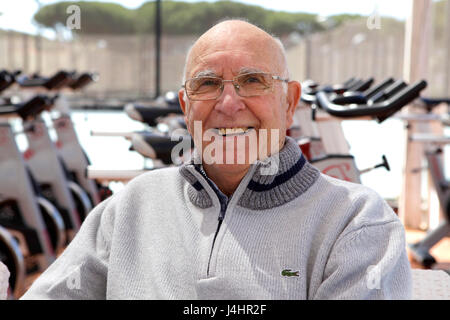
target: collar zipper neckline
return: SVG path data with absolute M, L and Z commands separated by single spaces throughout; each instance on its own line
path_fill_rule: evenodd
M 224 220 L 226 211 L 231 198 L 229 198 L 219 190 L 217 186 L 207 176 L 203 169 L 201 165 L 196 165 L 195 168 L 204 178 L 213 190 L 217 196 L 220 204 L 220 210 L 218 218 L 218 223 L 217 228 L 215 232 L 211 249 L 209 256 L 207 270 L 207 277 L 209 277 L 211 260 L 214 249 L 215 243 L 223 221 Z

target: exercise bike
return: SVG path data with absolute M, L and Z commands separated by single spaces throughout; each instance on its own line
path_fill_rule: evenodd
M 14 133 L 8 119 L 17 116 L 26 119 L 36 116 L 51 104 L 51 99 L 45 96 L 38 95 L 26 102 L 15 106 L 5 106 L 0 108 L 0 175 L 2 179 L 0 185 L 0 225 L 8 230 L 18 243 L 25 262 L 26 273 L 31 274 L 44 271 L 55 259 L 55 252 L 61 245 L 64 239 L 64 225 L 61 216 L 56 208 L 48 201 L 37 193 L 32 177 L 23 157 L 17 146 Z M 16 275 L 15 279 L 20 279 L 19 271 L 10 270 L 11 274 Z
M 87 174 L 92 178 L 96 178 L 106 181 L 118 181 L 127 182 L 138 175 L 150 170 L 173 165 L 178 165 L 187 160 L 190 156 L 190 152 L 193 147 L 193 140 L 188 131 L 182 115 L 182 111 L 178 103 L 178 98 L 169 92 L 166 96 L 165 101 L 165 107 L 160 104 L 151 104 L 145 105 L 129 104 L 125 106 L 124 111 L 131 119 L 144 123 L 147 127 L 143 130 L 131 132 L 113 132 L 91 131 L 91 136 L 106 136 L 123 137 L 131 142 L 129 150 L 137 152 L 146 159 L 150 159 L 151 163 L 140 170 L 103 170 L 90 167 Z
M 63 155 L 68 152 L 61 152 L 64 143 L 60 141 L 54 144 L 50 137 L 45 122 L 41 117 L 38 117 L 24 124 L 24 130 L 28 139 L 30 148 L 27 151 L 29 164 L 32 171 L 50 199 L 64 210 L 69 212 L 70 220 L 66 223 L 73 226 L 73 230 L 76 232 L 85 218 L 92 208 L 91 200 L 88 194 L 77 182 L 77 176 L 71 172 L 64 158 L 69 158 Z M 39 77 L 35 75 L 32 79 L 21 79 L 19 84 L 23 87 L 38 89 L 42 87 L 53 91 L 57 90 L 58 92 L 66 86 L 78 82 L 72 78 L 76 74 L 60 71 L 50 79 Z M 60 132 L 63 127 L 62 122 L 67 128 L 68 123 L 67 119 L 59 121 L 55 118 L 52 120 L 57 123 L 55 130 Z M 72 239 L 75 233 L 69 234 Z M 48 85 L 51 79 L 52 86 Z M 56 76 L 59 80 L 53 80 Z M 80 80 L 76 86 L 80 86 Z M 82 80 L 86 83 L 86 78 Z M 98 198 L 94 198 L 98 202 Z
M 103 200 L 109 197 L 112 193 L 108 187 L 102 185 L 97 181 L 93 179 L 89 179 L 87 175 L 87 168 L 91 163 L 86 153 L 80 143 L 73 123 L 70 114 L 70 106 L 68 101 L 65 96 L 60 92 L 59 100 L 57 100 L 51 116 L 53 128 L 57 135 L 56 147 L 63 161 L 64 166 L 67 170 L 70 179 L 81 186 L 87 194 L 93 206 L 98 204 Z M 98 74 L 85 72 L 75 76 L 73 82 L 69 84 L 66 88 L 76 91 L 81 90 L 98 79 Z
M 10 273 L 9 281 L 8 296 L 10 298 L 17 298 L 21 296 L 25 291 L 25 282 L 26 272 L 24 258 L 17 241 L 12 235 L 9 231 L 0 225 L 0 260 L 8 269 Z
M 441 240 L 445 237 L 450 236 L 450 181 L 446 178 L 445 173 L 444 164 L 442 160 L 443 156 L 443 147 L 450 144 L 450 136 L 440 136 L 424 133 L 409 134 L 409 140 L 425 144 L 426 148 L 424 154 L 426 160 L 428 172 L 430 173 L 431 180 L 437 195 L 438 202 L 443 214 L 444 219 L 436 228 L 429 230 L 424 238 L 417 242 L 408 245 L 413 259 L 426 268 L 430 268 L 437 263 L 436 259 L 431 255 L 430 250 Z M 446 120 L 447 116 L 432 115 L 433 108 L 443 103 L 450 107 L 450 99 L 440 99 L 422 98 L 419 102 L 426 110 L 428 114 L 411 116 L 406 119 L 412 121 L 441 121 L 443 125 L 447 125 Z
M 421 81 L 409 86 L 401 80 L 395 81 L 390 77 L 372 88 L 373 78 L 364 81 L 351 78 L 342 85 L 328 86 L 319 86 L 310 80 L 303 84 L 305 89 L 301 99 L 301 103 L 296 113 L 297 137 L 300 146 L 311 163 L 324 173 L 337 178 L 361 184 L 360 175 L 373 169 L 383 167 L 390 170 L 386 157 L 382 155 L 382 162 L 369 168 L 362 170 L 357 169 L 353 156 L 349 154 L 349 148 L 340 125 L 341 119 L 375 119 L 380 123 L 388 118 L 419 96 L 420 91 L 426 87 L 426 81 Z M 360 91 L 349 91 L 355 89 Z

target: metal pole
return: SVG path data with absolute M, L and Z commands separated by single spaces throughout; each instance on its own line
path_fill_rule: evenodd
M 450 74 L 449 76 L 450 70 L 450 60 L 449 56 L 450 52 L 450 20 L 449 22 L 450 16 L 450 4 L 447 0 L 446 5 L 445 31 L 444 33 L 445 41 L 445 45 L 446 53 L 444 74 L 445 76 L 444 85 L 445 83 L 444 92 L 441 94 L 444 96 L 449 96 L 450 94 Z
M 305 44 L 306 58 L 305 56 L 306 62 L 306 72 L 305 70 L 306 75 L 306 79 L 311 79 L 311 45 L 312 47 L 311 40 L 311 35 L 309 32 L 306 36 L 305 40 Z
M 36 57 L 36 69 L 35 71 L 39 73 L 40 72 L 42 71 L 42 46 L 41 27 L 39 23 L 37 29 L 39 30 L 35 39 Z M 42 7 L 42 5 L 40 1 L 39 0 L 35 0 L 38 6 L 38 12 Z
M 155 51 L 156 49 L 155 55 L 156 59 L 155 60 L 155 86 L 156 84 L 155 93 L 155 98 L 156 98 L 160 96 L 160 62 L 161 38 L 161 0 L 156 0 L 155 21 Z
M 404 63 L 403 70 L 403 74 L 404 80 L 410 83 L 427 78 L 428 71 L 429 43 L 431 39 L 431 0 L 413 0 L 411 3 L 411 9 L 410 16 L 406 22 L 405 29 Z M 420 229 L 422 212 L 421 210 L 422 198 L 421 185 L 422 187 L 421 175 L 414 173 L 414 169 L 422 166 L 423 156 L 424 151 L 423 146 L 406 138 L 406 154 L 404 159 L 402 188 L 399 201 L 399 216 L 404 225 L 411 228 Z M 431 128 L 426 124 L 409 122 L 407 128 L 407 136 L 419 132 L 429 132 Z M 405 111 L 412 113 L 417 112 L 408 106 Z

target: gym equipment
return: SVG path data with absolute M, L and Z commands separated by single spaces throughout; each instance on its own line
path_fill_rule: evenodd
M 68 239 L 69 241 L 74 237 L 86 215 L 91 209 L 91 205 L 87 196 L 78 185 L 68 179 L 62 160 L 59 157 L 57 149 L 50 137 L 45 123 L 39 116 L 34 119 L 23 122 L 24 132 L 28 141 L 29 147 L 24 154 L 25 160 L 39 187 L 46 198 L 56 205 L 63 217 L 66 226 Z
M 165 94 L 164 103 L 157 101 L 151 105 L 147 105 L 132 103 L 127 104 L 124 106 L 124 110 L 130 118 L 145 123 L 151 127 L 157 126 L 158 121 L 161 117 L 165 117 L 172 114 L 175 115 L 183 115 L 176 93 L 170 91 Z M 184 121 L 181 121 L 180 124 L 183 125 Z
M 24 121 L 23 125 L 25 134 L 29 144 L 29 148 L 24 155 L 28 165 L 35 178 L 40 189 L 47 199 L 51 201 L 59 210 L 63 217 L 67 233 L 67 242 L 73 238 L 80 227 L 82 222 L 92 208 L 89 198 L 79 185 L 74 182 L 66 168 L 64 162 L 58 153 L 58 151 L 50 137 L 45 123 L 41 117 L 38 115 L 31 119 Z M 60 89 L 67 85 L 74 83 L 74 73 L 59 71 L 54 76 L 49 79 L 34 75 L 31 79 L 23 77 L 18 81 L 20 86 L 34 89 L 43 87 L 49 90 Z
M 124 106 L 125 113 L 132 119 L 142 122 L 148 126 L 145 130 L 133 132 L 113 132 L 91 131 L 91 136 L 120 136 L 130 140 L 131 146 L 129 150 L 138 152 L 146 159 L 152 159 L 151 166 L 146 167 L 141 170 L 105 170 L 89 167 L 88 172 L 88 177 L 108 181 L 128 181 L 140 174 L 147 171 L 171 165 L 177 165 L 185 161 L 190 155 L 183 152 L 193 147 L 193 142 L 187 130 L 179 103 L 177 94 L 174 92 L 168 92 L 165 96 L 163 102 L 161 98 L 148 104 L 142 104 L 130 103 Z M 183 141 L 182 147 L 172 160 L 172 149 L 181 142 Z
M 55 104 L 55 108 L 57 115 L 52 114 L 52 124 L 57 136 L 56 146 L 58 150 L 58 153 L 62 160 L 62 164 L 66 171 L 69 179 L 82 187 L 89 197 L 91 203 L 95 206 L 112 194 L 108 187 L 103 186 L 96 181 L 87 177 L 87 168 L 90 164 L 89 158 L 79 142 L 73 123 L 70 116 L 70 109 L 69 104 L 64 95 L 60 93 L 59 97 Z M 79 90 L 98 80 L 98 74 L 86 72 L 79 75 L 73 76 L 73 82 L 69 84 L 70 89 L 75 90 Z
M 409 245 L 409 247 L 412 257 L 423 266 L 430 269 L 437 261 L 430 253 L 432 247 L 445 237 L 450 236 L 450 181 L 445 177 L 444 164 L 442 160 L 443 156 L 443 146 L 450 144 L 450 136 L 437 136 L 432 134 L 420 133 L 409 135 L 409 139 L 416 142 L 424 143 L 426 147 L 424 152 L 428 171 L 429 171 L 432 183 L 436 192 L 440 207 L 444 216 L 443 220 L 436 228 L 429 230 L 423 239 L 415 243 Z M 419 101 L 429 114 L 432 112 L 433 108 L 443 103 L 450 107 L 450 99 L 423 98 Z M 408 121 L 426 121 L 435 120 L 442 121 L 441 117 L 436 118 L 424 117 L 420 114 L 408 117 Z
M 57 90 L 63 88 L 68 85 L 73 83 L 74 72 L 68 72 L 63 70 L 59 71 L 51 77 L 43 77 L 36 73 L 30 77 L 26 75 L 21 76 L 17 78 L 16 82 L 23 88 L 33 88 L 42 87 L 48 90 Z
M 80 174 L 69 169 L 64 163 L 63 156 L 73 160 L 75 154 L 80 153 L 83 161 L 88 161 L 86 155 L 79 145 L 69 114 L 60 112 L 59 116 L 52 119 L 54 128 L 58 135 L 58 141 L 55 145 L 50 138 L 47 126 L 40 114 L 44 111 L 50 111 L 59 97 L 57 94 L 52 97 L 42 94 L 34 94 L 32 98 L 26 99 L 24 103 L 14 104 L 10 102 L 14 99 L 2 97 L 4 102 L 0 104 L 0 175 L 2 179 L 0 183 L 0 257 L 11 273 L 10 280 L 11 296 L 17 298 L 23 294 L 25 277 L 36 272 L 43 272 L 74 236 L 87 214 L 92 208 L 89 198 L 82 188 L 74 182 L 86 177 L 86 165 Z M 16 77 L 20 72 L 10 73 L 3 70 L 0 74 L 0 91 L 9 88 L 16 80 L 21 87 L 38 91 L 62 90 L 65 86 L 78 91 L 96 78 L 95 74 L 85 73 L 78 75 L 73 72 L 60 71 L 50 78 L 44 78 L 39 75 Z M 15 139 L 16 134 L 24 134 L 28 141 L 28 148 L 22 155 L 19 151 Z M 13 132 L 10 122 L 11 118 L 21 118 L 23 131 Z M 100 203 L 100 197 L 97 189 L 91 189 L 94 199 Z M 69 210 L 62 206 L 75 198 L 75 204 L 68 204 Z M 80 150 L 70 151 L 77 146 Z M 83 214 L 78 217 L 78 212 Z
M 71 220 L 65 223 L 73 225 L 76 232 L 82 222 L 92 208 L 92 204 L 98 204 L 100 200 L 96 186 L 92 181 L 86 181 L 85 174 L 80 167 L 88 161 L 86 155 L 82 150 L 79 144 L 68 113 L 70 109 L 59 107 L 59 117 L 53 117 L 53 125 L 58 135 L 57 148 L 54 147 L 46 128 L 43 119 L 34 119 L 32 123 L 25 125 L 31 148 L 35 147 L 35 156 L 31 160 L 31 167 L 39 181 L 49 179 L 53 182 L 45 181 L 44 185 L 50 197 L 66 210 L 70 212 Z M 79 90 L 96 79 L 96 74 L 84 73 L 77 76 L 75 72 L 68 72 L 60 71 L 51 78 L 52 86 L 48 85 L 49 80 L 35 75 L 32 80 L 25 81 L 22 79 L 21 86 L 25 85 L 28 88 L 37 88 L 44 87 L 50 90 L 58 90 L 58 100 L 63 99 L 60 91 L 67 85 L 73 90 Z M 51 171 L 45 163 L 46 159 L 59 169 Z M 83 190 L 82 184 L 87 191 Z
M 16 79 L 21 72 L 21 71 L 17 70 L 19 71 L 10 72 L 6 70 L 1 70 L 0 73 L 0 92 L 1 92 L 7 89 L 13 84 L 15 83 Z
M 23 120 L 37 115 L 50 105 L 51 101 L 45 96 L 38 95 L 24 103 L 14 106 L 0 108 L 0 175 L 2 179 L 0 185 L 0 207 L 1 217 L 0 224 L 11 232 L 18 241 L 25 260 L 28 273 L 45 270 L 55 259 L 55 254 L 49 233 L 50 228 L 46 224 L 41 210 L 52 207 L 48 204 L 39 206 L 31 178 L 22 155 L 17 148 L 15 137 L 8 119 L 11 116 L 15 117 L 20 116 Z M 47 215 L 47 221 L 51 221 L 54 228 L 55 234 L 59 234 L 60 221 L 52 219 L 56 216 L 55 210 L 44 211 Z
M 382 163 L 360 171 L 356 167 L 353 156 L 349 155 L 349 149 L 340 125 L 341 119 L 375 119 L 382 122 L 419 96 L 420 91 L 426 87 L 426 81 L 421 81 L 409 86 L 402 81 L 389 78 L 372 88 L 369 87 L 373 82 L 372 78 L 365 81 L 353 79 L 346 81 L 343 85 L 319 87 L 315 82 L 308 81 L 302 85 L 306 88 L 302 98 L 302 103 L 296 112 L 297 136 L 300 146 L 307 157 L 309 156 L 309 161 L 323 172 L 337 178 L 353 182 L 360 183 L 359 175 L 376 168 L 383 167 L 390 170 L 386 157 L 382 155 Z M 349 91 L 350 88 L 356 88 L 363 91 Z
M 9 271 L 10 275 L 8 280 L 9 284 L 9 295 L 16 298 L 21 296 L 24 292 L 25 288 L 24 280 L 25 281 L 26 274 L 24 258 L 22 253 L 17 242 L 8 230 L 1 226 L 0 227 L 0 261 L 6 266 Z

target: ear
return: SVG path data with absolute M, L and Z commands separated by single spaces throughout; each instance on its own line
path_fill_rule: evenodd
M 181 108 L 184 115 L 184 119 L 186 123 L 187 124 L 188 124 L 187 113 L 187 108 L 188 106 L 187 99 L 185 99 L 185 93 L 184 89 L 180 89 L 178 92 L 178 97 L 180 105 Z
M 288 84 L 288 89 L 287 98 L 288 108 L 286 111 L 286 128 L 288 128 L 292 125 L 293 119 L 294 114 L 299 102 L 301 94 L 301 86 L 299 82 L 297 81 L 290 81 Z
M 180 89 L 178 92 L 178 97 L 180 105 L 181 108 L 184 114 L 185 116 L 186 114 L 186 105 L 187 105 L 184 97 L 185 93 L 184 89 Z

